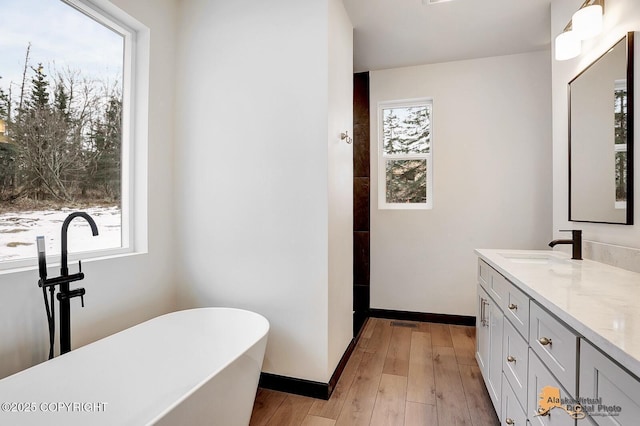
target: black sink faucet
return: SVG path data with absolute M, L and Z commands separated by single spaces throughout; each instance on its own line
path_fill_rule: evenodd
M 582 260 L 582 230 L 560 230 L 560 232 L 572 232 L 572 239 L 559 239 L 551 241 L 549 244 L 550 247 L 553 247 L 558 244 L 572 244 L 572 259 L 577 260 Z

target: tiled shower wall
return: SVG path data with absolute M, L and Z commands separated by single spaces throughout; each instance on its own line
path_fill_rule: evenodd
M 354 336 L 357 335 L 368 315 L 370 304 L 370 169 L 370 118 L 369 95 L 369 72 L 354 74 L 353 138 L 354 184 L 353 190 L 354 202 L 354 242 L 354 264 L 353 270 L 354 275 L 353 284 Z

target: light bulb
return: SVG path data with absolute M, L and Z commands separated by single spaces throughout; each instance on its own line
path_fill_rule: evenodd
M 580 40 L 584 40 L 593 37 L 602 31 L 603 23 L 603 10 L 601 5 L 591 5 L 583 8 L 574 13 L 572 17 L 572 30 Z
M 570 59 L 575 57 L 579 55 L 581 51 L 581 41 L 576 35 L 573 31 L 567 31 L 558 35 L 555 40 L 555 57 L 558 61 Z

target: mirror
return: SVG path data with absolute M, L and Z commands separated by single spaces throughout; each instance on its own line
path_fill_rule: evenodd
M 633 224 L 633 33 L 631 32 L 590 65 L 569 83 L 569 221 L 627 224 Z

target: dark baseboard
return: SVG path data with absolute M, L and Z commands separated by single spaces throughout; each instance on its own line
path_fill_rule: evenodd
M 259 387 L 283 392 L 301 395 L 321 399 L 328 400 L 328 394 L 329 388 L 328 383 L 319 382 L 283 376 L 263 372 L 260 374 Z
M 398 320 L 428 322 L 449 324 L 456 325 L 475 326 L 476 322 L 476 317 L 472 316 L 453 315 L 416 312 L 379 309 L 370 309 L 369 314 L 371 317 Z
M 328 385 L 328 391 L 326 399 L 328 400 L 333 392 L 338 381 L 351 355 L 355 348 L 360 335 L 360 333 L 357 334 L 359 335 L 352 339 L 350 343 L 344 353 L 335 369 L 333 374 L 330 379 Z
M 356 345 L 359 335 L 352 339 L 350 343 L 346 349 L 328 383 L 318 382 L 314 381 L 283 376 L 262 372 L 260 376 L 259 386 L 263 388 L 301 395 L 319 399 L 328 400 L 330 397 Z

